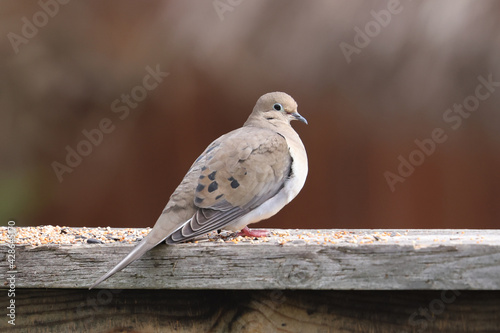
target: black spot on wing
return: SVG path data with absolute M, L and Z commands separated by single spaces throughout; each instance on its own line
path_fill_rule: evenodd
M 212 173 L 208 175 L 208 178 L 213 181 L 214 179 L 215 181 L 215 178 L 217 171 L 213 171 Z
M 214 181 L 209 185 L 208 190 L 208 192 L 211 193 L 218 189 L 218 183 L 215 181 Z
M 233 189 L 234 189 L 240 186 L 239 182 L 235 179 L 232 177 L 228 178 L 228 180 L 232 183 L 230 184 Z
M 225 195 L 223 194 L 221 194 L 215 197 L 217 198 L 214 199 L 218 200 Z
M 200 192 L 203 191 L 203 190 L 205 187 L 206 186 L 202 184 L 198 184 L 197 189 L 196 187 L 196 192 Z
M 195 201 L 194 199 L 195 204 L 200 204 L 202 203 L 204 199 L 203 198 L 195 197 Z

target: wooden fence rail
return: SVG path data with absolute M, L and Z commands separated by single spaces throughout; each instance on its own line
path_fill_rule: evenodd
M 57 332 L 61 331 L 158 332 L 176 330 L 180 332 L 289 332 L 429 332 L 436 331 L 465 332 L 474 331 L 491 332 L 500 331 L 500 230 L 273 230 L 270 237 L 261 240 L 213 234 L 193 242 L 171 246 L 160 245 L 92 291 L 86 288 L 124 257 L 147 231 L 136 229 L 99 229 L 50 227 L 16 228 L 14 238 L 8 239 L 8 228 L 2 228 L 0 238 L 1 257 L 0 270 L 5 275 L 4 296 L 15 286 L 15 306 L 16 326 L 9 324 L 7 315 L 0 323 L 0 330 L 4 327 L 20 331 Z M 14 266 L 9 267 L 9 243 L 16 241 Z

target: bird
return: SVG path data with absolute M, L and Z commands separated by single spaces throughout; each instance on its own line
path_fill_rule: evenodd
M 230 230 L 244 236 L 261 237 L 269 233 L 265 230 L 251 230 L 247 226 L 273 216 L 297 196 L 304 186 L 308 172 L 308 161 L 305 147 L 296 131 L 292 127 L 290 122 L 296 120 L 308 124 L 307 120 L 297 112 L 298 105 L 291 96 L 283 92 L 270 92 L 261 96 L 243 126 L 223 135 L 211 143 L 194 162 L 181 182 L 173 193 L 149 234 L 122 260 L 113 268 L 95 282 L 89 289 L 93 288 L 144 255 L 149 250 L 163 242 L 169 245 L 186 241 L 216 230 Z

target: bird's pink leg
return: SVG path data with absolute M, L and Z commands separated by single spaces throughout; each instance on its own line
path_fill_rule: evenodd
M 269 235 L 270 234 L 268 230 L 251 230 L 246 226 L 236 235 L 238 236 L 257 237 L 265 237 Z

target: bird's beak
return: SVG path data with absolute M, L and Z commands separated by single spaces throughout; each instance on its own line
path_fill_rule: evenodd
M 292 115 L 295 119 L 300 121 L 306 124 L 308 124 L 307 120 L 297 112 L 293 113 Z

